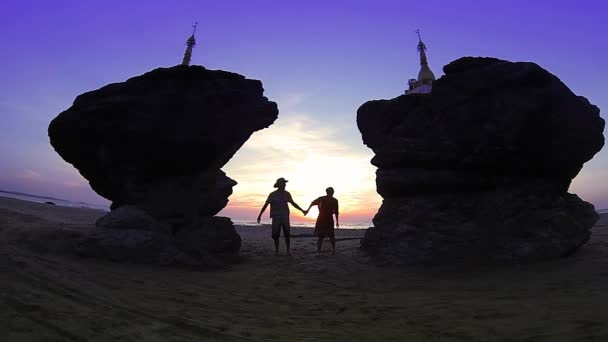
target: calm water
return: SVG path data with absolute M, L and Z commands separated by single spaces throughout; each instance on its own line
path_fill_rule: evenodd
M 82 208 L 86 208 L 102 210 L 109 211 L 109 207 L 102 205 L 97 205 L 84 202 L 74 202 L 67 200 L 50 197 L 39 196 L 28 194 L 21 193 L 0 191 L 0 197 L 6 197 L 13 198 L 27 201 L 39 203 L 52 202 L 56 205 L 69 207 Z
M 84 202 L 73 202 L 68 200 L 39 196 L 28 194 L 10 192 L 0 191 L 0 196 L 18 199 L 33 202 L 39 203 L 52 202 L 59 206 L 63 206 L 79 208 L 88 208 L 109 211 L 109 206 L 97 205 Z M 341 228 L 348 229 L 366 229 L 372 225 L 371 223 L 363 222 L 358 223 L 341 223 Z M 258 226 L 257 221 L 241 220 L 233 218 L 233 224 L 247 226 Z M 305 227 L 314 227 L 314 222 L 310 221 L 292 221 L 292 226 Z M 608 208 L 596 210 L 601 214 L 604 214 L 608 213 Z M 266 218 L 263 223 L 268 224 L 270 223 L 270 219 Z
M 39 203 L 52 202 L 56 205 L 70 207 L 95 209 L 109 211 L 109 206 L 99 205 L 82 202 L 75 202 L 67 200 L 50 197 L 39 196 L 21 193 L 0 191 L 0 197 L 6 197 Z M 348 229 L 365 229 L 372 225 L 370 223 L 360 222 L 362 223 L 341 223 L 341 228 Z M 232 219 L 235 225 L 252 226 L 258 226 L 257 222 L 246 220 Z M 291 225 L 301 227 L 314 227 L 314 222 L 310 221 L 293 221 Z M 270 220 L 266 218 L 263 223 L 270 224 Z

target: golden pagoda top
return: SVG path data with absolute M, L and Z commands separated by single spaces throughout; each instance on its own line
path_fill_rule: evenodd
M 416 30 L 419 40 L 418 46 L 418 50 L 420 54 L 420 63 L 421 67 L 418 76 L 417 81 L 421 84 L 431 84 L 436 78 L 434 74 L 428 65 L 428 60 L 426 54 L 426 46 L 421 39 L 419 30 Z

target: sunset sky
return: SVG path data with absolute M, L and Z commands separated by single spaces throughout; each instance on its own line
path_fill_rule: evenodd
M 253 220 L 277 177 L 289 179 L 288 189 L 300 206 L 306 206 L 330 185 L 336 189 L 345 222 L 370 222 L 382 199 L 375 192 L 375 169 L 369 162 L 373 154 L 363 144 L 355 122 L 357 108 L 370 99 L 394 98 L 402 93 L 409 79 L 418 74 L 415 30 L 419 28 L 427 47 L 431 69 L 440 77 L 442 66 L 462 56 L 490 56 L 515 61 L 533 61 L 556 75 L 578 95 L 583 95 L 600 108 L 605 119 L 608 108 L 608 43 L 608 6 L 597 0 L 567 1 L 433 1 L 312 1 L 63 1 L 4 0 L 0 12 L 0 189 L 24 192 L 98 204 L 109 203 L 92 191 L 85 180 L 53 151 L 47 136 L 48 123 L 60 112 L 68 108 L 77 95 L 154 69 L 179 64 L 193 23 L 198 20 L 197 42 L 191 62 L 212 69 L 229 70 L 263 82 L 266 96 L 279 104 L 279 119 L 268 129 L 256 133 L 224 168 L 227 175 L 239 182 L 223 214 L 237 220 Z M 583 168 L 570 190 L 600 208 L 608 208 L 608 153 L 606 148 Z

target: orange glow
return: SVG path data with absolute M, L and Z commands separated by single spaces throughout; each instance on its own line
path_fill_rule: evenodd
M 288 181 L 286 190 L 290 192 L 294 201 L 305 210 L 312 201 L 321 196 L 325 196 L 327 187 L 333 187 L 340 206 L 341 222 L 370 222 L 380 204 L 381 197 L 375 191 L 375 169 L 369 162 L 373 154 L 364 146 L 351 147 L 336 138 L 336 133 L 326 126 L 301 116 L 293 116 L 279 120 L 269 128 L 254 134 L 237 153 L 224 169 L 228 176 L 235 179 L 238 183 L 227 207 L 224 211 L 226 215 L 238 220 L 242 214 L 248 218 L 258 213 L 270 192 L 274 191 L 273 184 L 278 177 L 285 177 Z M 314 221 L 319 213 L 316 205 L 305 218 L 298 210 L 292 208 L 292 221 L 309 222 Z
M 313 206 L 308 213 L 308 215 L 303 218 L 314 221 L 318 216 L 319 213 L 318 208 L 317 206 Z M 307 209 L 307 206 L 306 207 Z
M 235 198 L 231 197 L 230 204 L 218 215 L 229 217 L 236 221 L 245 221 L 254 222 L 265 200 L 265 196 L 261 196 L 259 202 L 250 202 L 244 203 Z M 363 224 L 361 225 L 369 224 L 376 213 L 379 205 L 371 206 L 367 208 L 351 208 L 340 204 L 340 222 L 346 224 L 350 223 Z M 298 210 L 290 206 L 291 216 L 292 223 L 314 223 L 318 215 L 318 209 L 316 206 L 312 207 L 307 216 L 303 216 Z M 262 223 L 270 223 L 269 212 L 268 208 L 262 217 Z M 304 209 L 308 208 L 309 202 L 305 202 L 298 200 L 294 195 L 294 200 Z

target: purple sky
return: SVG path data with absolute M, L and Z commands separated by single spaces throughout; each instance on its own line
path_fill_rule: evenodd
M 46 130 L 51 119 L 67 108 L 78 94 L 137 75 L 159 66 L 171 66 L 180 63 L 192 23 L 198 20 L 197 42 L 192 61 L 210 68 L 229 70 L 263 81 L 267 96 L 280 104 L 278 127 L 331 127 L 332 131 L 317 135 L 318 139 L 336 140 L 356 158 L 373 155 L 363 144 L 355 123 L 356 109 L 367 100 L 396 97 L 405 89 L 407 80 L 418 73 L 415 29 L 420 28 L 427 46 L 430 66 L 438 77 L 442 66 L 461 56 L 491 56 L 516 61 L 533 61 L 558 76 L 577 94 L 585 96 L 603 110 L 603 117 L 608 109 L 607 87 L 608 35 L 608 6 L 597 0 L 570 1 L 339 1 L 51 1 L 4 0 L 0 8 L 0 188 L 104 204 L 70 165 L 62 161 L 49 145 Z M 603 151 L 587 164 L 570 189 L 600 208 L 608 207 L 608 152 Z M 241 165 L 256 157 L 254 148 L 241 150 L 225 168 L 229 176 L 235 169 L 241 186 L 249 180 Z M 374 171 L 363 161 L 360 168 L 369 175 L 364 191 L 374 187 Z M 248 195 L 235 191 L 231 204 Z M 279 129 L 258 135 L 282 134 Z M 377 206 L 379 199 L 375 194 L 371 206 Z M 280 175 L 271 174 L 266 183 Z

